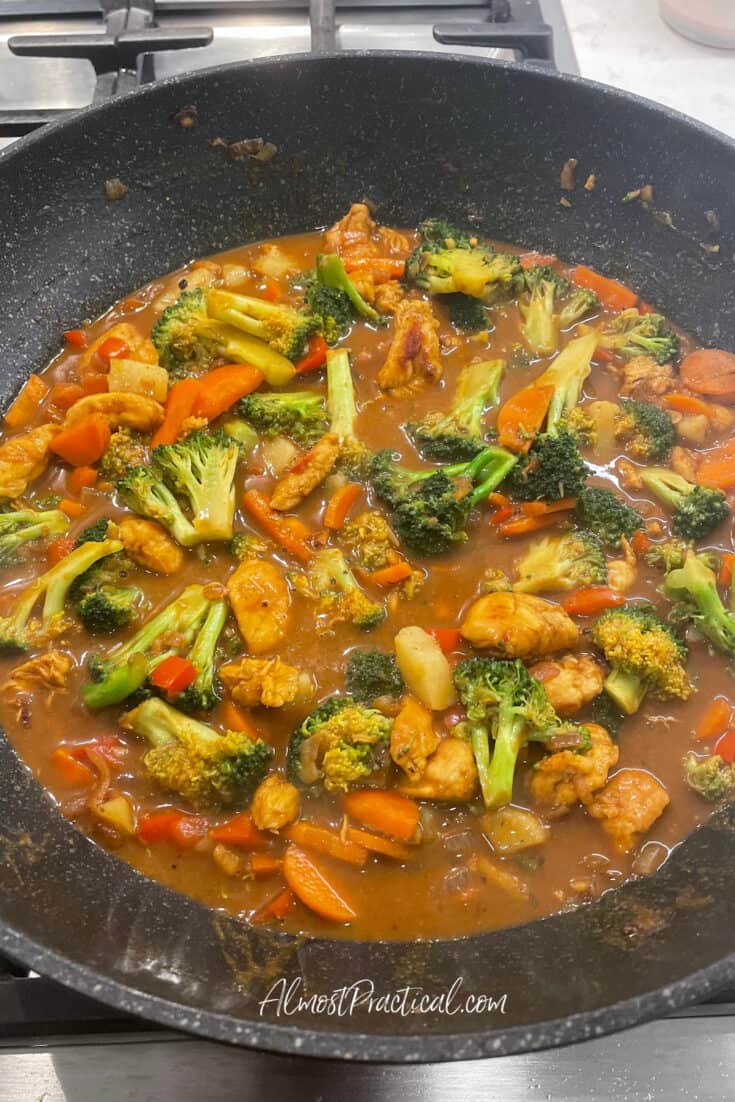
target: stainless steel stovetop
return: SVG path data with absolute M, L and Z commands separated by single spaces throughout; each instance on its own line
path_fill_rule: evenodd
M 202 1102 L 268 1098 L 272 1102 L 299 1097 L 300 1102 L 380 1102 L 400 1098 L 412 1102 L 465 1102 L 479 1098 L 504 1102 L 671 1102 L 675 1099 L 720 1102 L 735 1098 L 735 993 L 625 1033 L 560 1050 L 481 1061 L 413 1067 L 354 1066 L 236 1050 L 165 1031 L 117 1013 L 0 960 L 0 1102 Z M 233 61 L 310 50 L 309 0 L 149 0 L 0 0 L 0 148 L 60 114 L 157 78 Z M 518 46 L 538 64 L 554 64 L 564 72 L 578 71 L 560 0 L 346 0 L 337 4 L 336 39 L 338 48 L 443 50 L 493 58 L 516 56 L 510 46 Z

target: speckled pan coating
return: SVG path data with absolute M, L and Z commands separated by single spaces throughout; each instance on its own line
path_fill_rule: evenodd
M 583 260 L 644 289 L 649 299 L 707 343 L 734 347 L 735 145 L 724 137 L 653 105 L 581 80 L 505 65 L 442 56 L 356 55 L 277 59 L 198 73 L 89 111 L 20 142 L 0 158 L 1 403 L 6 403 L 26 375 L 58 349 L 61 331 L 93 316 L 126 292 L 190 259 L 252 239 L 319 228 L 357 198 L 369 197 L 385 221 L 409 225 L 425 214 L 444 215 L 573 261 Z M 64 983 L 127 1011 L 185 1030 L 255 1048 L 355 1060 L 416 1061 L 462 1059 L 548 1047 L 623 1028 L 697 999 L 735 978 L 735 812 L 720 812 L 681 846 L 658 875 L 609 894 L 593 906 L 498 933 L 454 941 L 378 944 L 296 939 L 246 927 L 147 880 L 93 845 L 63 821 L 3 738 L 0 744 L 0 948 Z M 467 990 L 508 994 L 506 1015 L 404 1018 L 359 1012 L 347 1018 L 259 1015 L 258 1001 L 278 976 L 303 977 L 306 991 L 327 991 L 366 976 L 383 992 L 411 981 L 435 993 L 462 975 Z M 265 136 L 280 148 L 269 166 L 230 162 L 210 141 Z M 560 206 L 559 171 L 569 156 L 578 157 L 580 186 L 590 171 L 598 176 L 595 192 L 574 191 L 571 210 Z M 648 181 L 655 185 L 655 207 L 670 214 L 675 230 L 635 204 L 622 205 L 623 193 Z M 190 102 L 199 105 L 199 126 L 184 132 L 169 117 Z M 103 180 L 121 177 L 130 191 L 120 203 L 104 201 Z M 714 238 L 704 213 L 716 209 L 722 229 Z M 700 243 L 720 243 L 719 255 L 704 251 Z

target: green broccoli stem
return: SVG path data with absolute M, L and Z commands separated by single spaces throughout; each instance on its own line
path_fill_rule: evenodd
M 488 806 L 492 794 L 490 768 L 489 733 L 485 725 L 480 723 L 469 723 L 471 744 L 484 804 Z
M 119 540 L 107 540 L 100 542 L 91 542 L 83 544 L 74 550 L 38 579 L 45 589 L 45 599 L 43 609 L 43 621 L 63 612 L 68 590 L 74 580 L 92 566 L 98 560 L 122 550 L 123 546 Z
M 491 447 L 484 450 L 478 457 L 484 456 L 485 458 L 476 475 L 483 474 L 484 477 L 471 493 L 470 498 L 473 507 L 487 498 L 507 476 L 518 460 L 517 456 L 500 448 Z
M 506 367 L 506 361 L 502 358 L 469 365 L 460 373 L 455 400 L 452 412 L 458 421 L 470 435 L 480 437 L 482 433 L 482 418 L 487 405 L 494 405 L 497 401 L 500 384 Z
M 671 509 L 676 510 L 680 505 L 682 501 L 693 489 L 693 485 L 682 476 L 665 468 L 650 467 L 640 471 L 640 477 L 644 484 L 660 501 Z
M 200 628 L 188 657 L 198 671 L 197 677 L 192 686 L 197 694 L 206 694 L 213 691 L 213 687 L 215 652 L 219 638 L 227 620 L 229 608 L 227 601 L 223 599 L 213 601 Z
M 595 332 L 574 339 L 557 355 L 552 363 L 535 382 L 536 386 L 552 386 L 554 390 L 547 416 L 547 433 L 554 434 L 557 430 L 562 416 L 576 406 L 580 399 L 583 385 L 591 370 L 591 362 L 599 339 Z
M 624 671 L 620 669 L 614 669 L 608 676 L 604 683 L 604 689 L 625 715 L 631 715 L 638 711 L 646 694 L 646 686 L 642 679 L 634 673 Z
M 339 256 L 335 254 L 322 254 L 317 256 L 316 265 L 317 278 L 319 283 L 334 290 L 342 291 L 347 297 L 357 313 L 374 323 L 380 322 L 380 314 L 363 299 L 349 277 Z
M 512 799 L 515 769 L 519 753 L 524 743 L 525 722 L 515 715 L 513 701 L 503 700 L 499 703 L 493 753 L 486 785 L 483 789 L 483 798 L 487 808 L 494 809 L 507 805 Z
M 327 407 L 330 418 L 330 431 L 340 437 L 341 440 L 352 437 L 354 433 L 354 425 L 357 413 L 349 351 L 344 348 L 328 350 L 326 355 L 327 369 Z

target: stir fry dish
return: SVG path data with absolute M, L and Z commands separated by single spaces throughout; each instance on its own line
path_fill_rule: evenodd
M 95 841 L 152 878 L 250 922 L 303 933 L 365 938 L 456 936 L 505 926 L 592 901 L 632 876 L 651 874 L 718 801 L 735 794 L 733 495 L 735 488 L 735 355 L 699 348 L 635 291 L 582 265 L 515 248 L 432 218 L 408 232 L 379 225 L 366 205 L 357 203 L 327 231 L 252 244 L 189 265 L 64 333 L 63 349 L 45 370 L 31 375 L 5 414 L 0 447 L 0 719 L 14 745 L 65 816 Z

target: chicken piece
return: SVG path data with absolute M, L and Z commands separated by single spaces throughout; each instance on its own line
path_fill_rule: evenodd
M 637 560 L 628 540 L 623 536 L 621 540 L 621 546 L 623 553 L 623 558 L 608 561 L 608 580 L 611 588 L 620 593 L 625 593 L 634 586 L 637 576 Z
M 311 676 L 284 662 L 278 657 L 267 659 L 244 657 L 220 667 L 219 675 L 223 684 L 237 704 L 246 707 L 264 706 L 271 709 L 308 701 L 313 694 L 314 688 Z
M 208 419 L 204 417 L 191 416 L 184 418 L 181 424 L 177 436 L 177 442 L 182 441 L 196 432 L 204 430 L 208 427 L 209 423 Z
M 715 434 L 720 435 L 729 434 L 735 424 L 735 411 L 727 406 L 717 403 L 708 403 L 709 408 L 708 412 L 708 416 L 712 430 Z
M 405 297 L 405 289 L 401 283 L 396 280 L 391 280 L 376 287 L 374 295 L 374 304 L 380 313 L 385 314 L 394 314 L 398 307 Z
M 161 403 L 149 397 L 125 392 L 112 392 L 90 395 L 78 400 L 69 410 L 64 423 L 64 427 L 71 427 L 91 414 L 100 413 L 107 417 L 112 428 L 123 426 L 139 432 L 153 432 L 163 421 L 164 409 Z
M 125 517 L 117 527 L 117 535 L 129 555 L 135 563 L 145 569 L 157 574 L 170 575 L 178 573 L 184 565 L 184 552 L 159 525 L 152 521 L 136 517 Z
M 689 481 L 696 482 L 698 461 L 695 453 L 681 446 L 673 446 L 670 459 L 670 466 L 673 471 Z
M 642 355 L 633 358 L 626 363 L 622 370 L 623 382 L 619 392 L 620 397 L 632 397 L 638 399 L 649 400 L 660 397 L 672 389 L 675 380 L 673 367 L 671 363 L 659 364 L 653 357 Z
M 355 271 L 350 274 L 350 279 L 356 289 L 361 296 L 367 303 L 371 304 L 375 303 L 376 287 L 374 274 L 370 271 Z
M 0 691 L 7 702 L 12 703 L 20 694 L 31 694 L 38 689 L 44 689 L 51 693 L 58 691 L 65 691 L 67 679 L 75 664 L 72 656 L 60 651 L 52 650 L 27 661 L 15 668 L 8 680 L 4 682 Z
M 240 631 L 250 652 L 257 655 L 274 650 L 286 635 L 290 621 L 291 598 L 287 582 L 281 570 L 273 563 L 257 559 L 252 559 L 241 563 L 227 580 L 227 592 Z
M 277 831 L 297 820 L 300 810 L 300 792 L 295 786 L 276 773 L 271 773 L 260 784 L 253 795 L 250 811 L 257 829 Z
M 280 511 L 287 511 L 293 509 L 324 480 L 334 467 L 340 451 L 340 439 L 335 433 L 327 433 L 307 452 L 296 459 L 276 484 L 271 495 L 270 504 L 273 509 Z
M 380 254 L 380 244 L 376 234 L 376 225 L 367 206 L 360 202 L 351 206 L 347 214 L 324 234 L 324 251 L 328 253 L 337 253 L 343 257 L 357 258 L 375 256 Z
M 576 625 L 559 606 L 534 595 L 503 591 L 498 591 L 484 595 L 474 602 L 466 614 L 460 629 L 462 636 L 475 647 L 488 650 L 501 657 L 526 659 L 541 658 L 558 651 L 570 648 L 577 642 L 579 635 Z
M 535 803 L 543 808 L 557 810 L 571 807 L 579 801 L 587 805 L 596 792 L 606 784 L 609 772 L 617 763 L 619 755 L 618 748 L 603 727 L 596 724 L 587 724 L 591 739 L 591 749 L 585 753 L 569 750 L 563 750 L 546 756 L 540 760 L 533 771 L 530 782 L 531 795 Z
M 175 277 L 173 281 L 167 283 L 164 290 L 151 303 L 152 309 L 155 314 L 159 314 L 175 303 L 184 291 L 191 291 L 210 288 L 215 284 L 222 274 L 221 266 L 212 261 L 199 261 L 196 268 Z M 180 285 L 185 281 L 185 286 Z
M 121 322 L 114 325 L 99 336 L 83 351 L 80 357 L 80 367 L 84 371 L 94 367 L 98 349 L 109 339 L 114 338 L 123 342 L 127 347 L 126 358 L 148 364 L 158 364 L 158 352 L 150 339 L 142 335 L 135 326 L 127 322 Z
M 386 226 L 380 226 L 377 232 L 379 238 L 384 248 L 391 256 L 406 257 L 410 251 L 410 245 L 408 240 L 405 235 L 394 229 Z
M 543 661 L 530 667 L 529 672 L 538 681 L 542 683 L 552 707 L 561 716 L 573 715 L 602 692 L 604 683 L 604 672 L 599 663 L 589 655 L 568 654 L 560 659 Z
M 622 488 L 631 493 L 642 490 L 642 480 L 640 476 L 640 468 L 626 459 L 620 457 L 616 464 L 616 472 L 620 481 Z
M 397 305 L 394 316 L 394 335 L 385 361 L 378 373 L 378 383 L 382 389 L 388 390 L 416 385 L 426 381 L 438 381 L 443 372 L 439 339 L 439 323 L 434 314 L 430 303 L 421 299 L 404 299 Z
M 14 436 L 0 445 L 0 498 L 13 499 L 24 494 L 29 484 L 44 472 L 48 464 L 50 453 L 49 448 L 52 441 L 59 431 L 59 426 L 46 424 Z
M 594 818 L 600 820 L 604 831 L 610 836 L 617 851 L 623 854 L 631 851 L 661 815 L 670 801 L 668 792 L 658 780 L 646 771 L 637 769 L 621 769 L 588 804 L 588 812 Z
M 431 712 L 412 696 L 406 696 L 392 726 L 390 741 L 390 756 L 397 766 L 402 769 L 409 779 L 420 777 L 426 769 L 427 759 L 436 750 L 440 740 L 434 728 Z
M 440 741 L 434 753 L 429 757 L 425 768 L 420 775 L 399 781 L 398 790 L 415 798 L 440 801 L 463 802 L 471 800 L 474 796 L 477 788 L 477 772 L 470 742 L 463 739 L 449 736 Z

